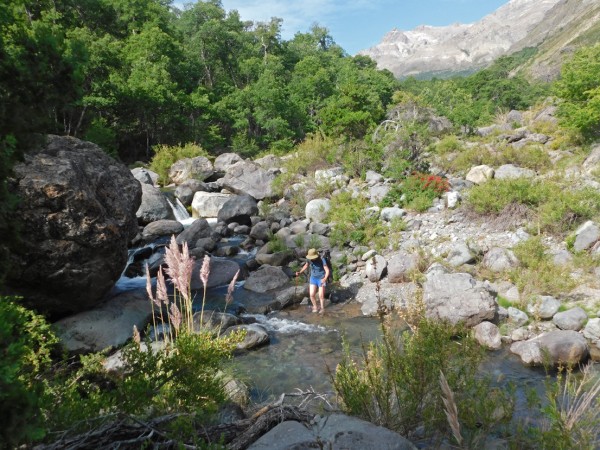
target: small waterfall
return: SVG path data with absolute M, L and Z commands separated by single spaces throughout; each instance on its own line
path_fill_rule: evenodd
M 168 197 L 167 200 L 174 214 L 176 220 L 180 222 L 185 223 L 189 222 L 191 218 L 187 210 L 178 198 L 175 198 L 175 203 L 173 203 Z

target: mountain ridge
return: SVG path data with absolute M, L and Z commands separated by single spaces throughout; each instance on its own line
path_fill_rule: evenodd
M 537 47 L 554 35 L 558 29 L 572 23 L 581 21 L 581 15 L 594 8 L 595 0 L 512 0 L 478 21 L 470 24 L 461 24 L 457 23 L 441 27 L 422 25 L 408 31 L 394 29 L 387 33 L 379 44 L 357 54 L 369 56 L 376 61 L 379 68 L 390 70 L 396 77 L 417 76 L 426 73 L 436 74 L 443 73 L 452 74 L 477 70 L 488 65 L 497 58 L 530 46 Z M 531 75 L 541 77 L 553 76 L 556 71 L 552 68 L 538 73 L 534 70 Z M 594 18 L 587 17 L 592 23 Z

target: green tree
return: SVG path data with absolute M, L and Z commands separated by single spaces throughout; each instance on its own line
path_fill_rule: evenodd
M 560 79 L 555 86 L 555 91 L 561 102 L 559 109 L 559 115 L 564 125 L 579 131 L 585 136 L 591 138 L 597 136 L 600 132 L 600 43 L 592 47 L 583 48 L 577 51 L 572 59 L 563 66 Z

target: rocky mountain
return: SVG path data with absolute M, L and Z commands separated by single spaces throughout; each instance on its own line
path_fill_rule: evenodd
M 600 3 L 596 0 L 560 0 L 555 6 L 548 11 L 542 21 L 531 30 L 525 38 L 513 45 L 509 52 L 517 51 L 527 47 L 538 47 L 538 51 L 534 58 L 528 61 L 521 69 L 536 79 L 553 80 L 559 73 L 561 64 L 575 49 L 583 45 L 592 45 L 600 41 Z
M 498 57 L 527 46 L 536 46 L 546 39 L 559 27 L 572 22 L 574 11 L 586 10 L 578 4 L 598 3 L 594 0 L 512 0 L 474 24 L 455 24 L 442 27 L 420 26 L 410 31 L 393 30 L 385 35 L 381 43 L 359 53 L 373 58 L 380 68 L 388 69 L 398 77 L 413 75 L 430 76 L 441 76 L 461 72 L 469 72 L 485 66 Z M 546 21 L 551 17 L 555 18 L 552 29 L 544 28 Z M 572 7 L 570 3 L 577 3 L 578 7 Z

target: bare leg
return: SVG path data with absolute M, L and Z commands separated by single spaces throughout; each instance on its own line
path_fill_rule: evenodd
M 325 290 L 325 286 L 323 285 L 322 284 L 319 288 L 319 292 L 320 306 L 322 312 L 324 309 Z
M 314 311 L 316 311 L 318 309 L 316 299 L 317 286 L 313 284 L 310 284 L 309 286 L 309 290 L 310 300 L 312 304 L 313 310 Z

